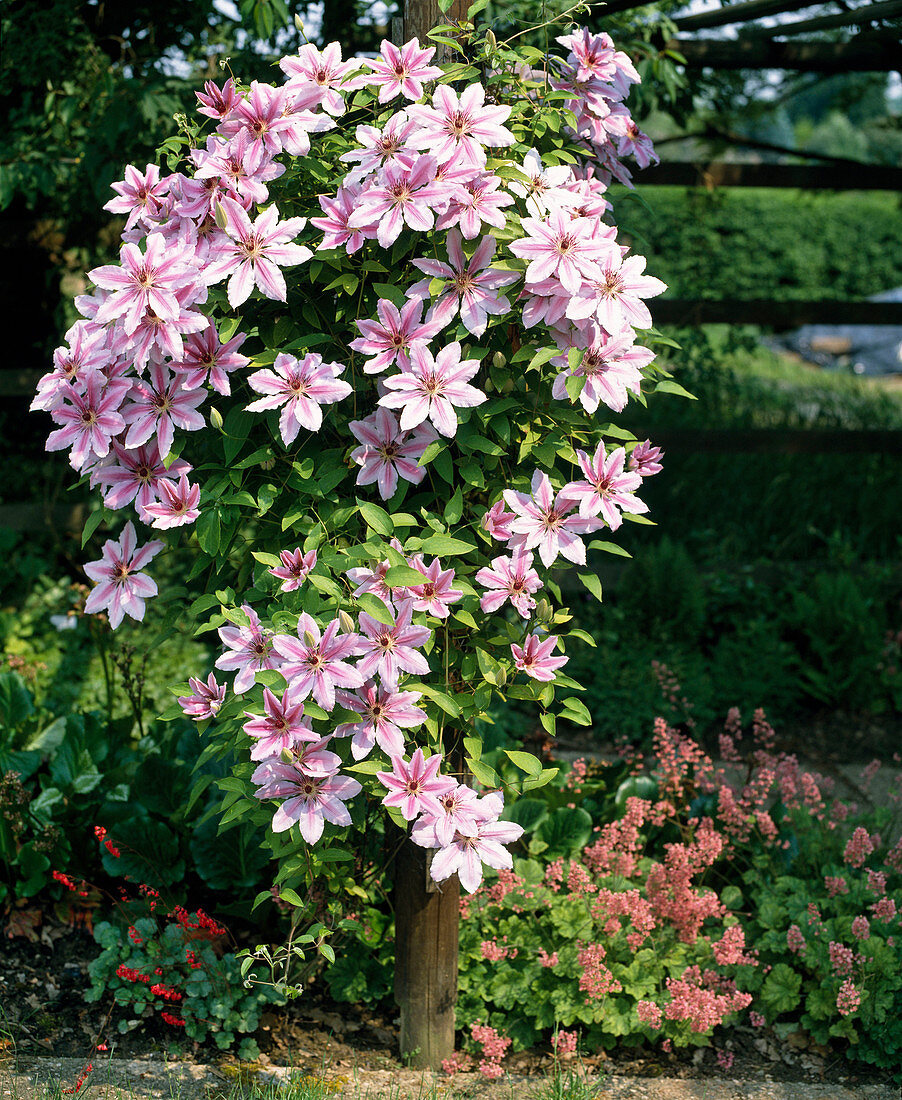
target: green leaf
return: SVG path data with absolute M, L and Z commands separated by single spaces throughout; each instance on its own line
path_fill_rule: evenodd
M 390 587 L 402 587 L 407 586 L 422 585 L 425 581 L 423 574 L 417 570 L 407 565 L 393 565 L 387 571 L 385 577 L 385 583 Z
M 579 725 L 588 726 L 592 726 L 592 718 L 585 704 L 581 701 L 573 697 L 569 697 L 563 701 L 563 708 L 560 714 L 560 717 Z
M 415 685 L 405 685 L 405 689 L 409 688 L 418 690 L 431 699 L 447 714 L 452 717 L 458 717 L 461 712 L 460 707 L 453 697 L 427 684 L 419 683 Z
M 446 505 L 443 514 L 446 523 L 451 524 L 457 524 L 463 515 L 463 499 L 461 489 L 458 487 Z
M 593 823 L 592 818 L 587 811 L 579 807 L 573 808 L 562 807 L 555 810 L 536 830 L 536 837 L 548 845 L 546 852 L 549 858 L 566 857 L 576 853 L 587 844 L 592 834 Z
M 538 350 L 529 361 L 527 369 L 531 369 L 539 367 L 550 361 L 553 358 L 561 354 L 560 348 L 555 347 L 548 347 Z
M 364 593 L 357 597 L 358 604 L 373 618 L 379 622 L 389 626 L 394 624 L 395 619 L 391 612 L 382 601 L 372 593 Z
M 601 582 L 596 574 L 586 574 L 580 573 L 578 576 L 580 581 L 589 592 L 600 602 L 602 602 L 602 587 Z
M 772 1015 L 792 1012 L 800 1002 L 801 976 L 785 963 L 777 963 L 767 977 L 759 995 L 761 1000 Z
M 105 509 L 99 508 L 89 515 L 84 525 L 81 543 L 83 549 L 86 544 L 103 520 L 105 515 Z
M 697 400 L 697 398 L 683 387 L 677 383 L 671 380 L 663 380 L 657 383 L 653 392 L 671 393 L 691 400 Z
M 631 554 L 622 547 L 610 541 L 598 540 L 592 540 L 589 544 L 588 548 L 624 557 L 631 558 Z
M 542 770 L 542 766 L 540 761 L 536 757 L 529 753 L 517 750 L 509 750 L 505 749 L 504 752 L 516 767 L 530 775 L 534 776 L 540 774 Z
M 210 557 L 215 557 L 219 551 L 221 535 L 221 525 L 219 512 L 214 506 L 203 511 L 196 522 L 195 528 L 198 542 L 202 551 Z
M 566 379 L 565 384 L 566 391 L 572 404 L 576 402 L 586 383 L 586 375 L 569 374 Z
M 549 810 L 545 801 L 538 799 L 521 798 L 504 809 L 504 819 L 520 825 L 526 833 L 533 832 L 549 815 Z
M 424 540 L 422 544 L 422 550 L 437 556 L 446 555 L 462 555 L 478 549 L 474 544 L 445 535 L 435 534 Z
M 390 537 L 394 532 L 394 526 L 388 513 L 382 507 L 370 502 L 360 503 L 358 500 L 358 509 L 368 526 L 384 537 Z
M 522 784 L 522 789 L 524 793 L 528 791 L 538 789 L 548 784 L 558 773 L 560 769 L 557 767 L 544 769 L 538 776 L 529 776 L 525 778 Z
M 470 771 L 483 786 L 489 788 L 498 786 L 498 777 L 494 769 L 482 761 L 476 761 L 467 757 L 465 762 Z

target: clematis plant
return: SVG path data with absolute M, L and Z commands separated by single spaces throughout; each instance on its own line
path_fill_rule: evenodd
M 474 724 L 510 698 L 534 704 L 538 721 L 553 735 L 558 715 L 588 724 L 578 684 L 566 675 L 567 645 L 592 639 L 569 628 L 558 573 L 573 566 L 590 595 L 601 597 L 587 552 L 625 550 L 593 535 L 643 520 L 642 481 L 660 469 L 660 451 L 613 424 L 607 415 L 669 383 L 649 347 L 657 341 L 644 301 L 666 289 L 618 239 L 609 185 L 631 179 L 623 156 L 653 157 L 624 104 L 639 75 L 607 35 L 576 29 L 559 35 L 549 53 L 510 46 L 467 22 L 434 30 L 456 50 L 454 64 L 438 65 L 431 43 L 384 44 L 377 59 L 342 59 L 339 45 L 305 46 L 281 62 L 284 84 L 206 83 L 197 113 L 164 148 L 169 170 L 129 168 L 107 208 L 126 217 L 120 261 L 89 272 L 96 290 L 77 301 L 81 313 L 34 403 L 57 423 L 47 447 L 71 450 L 72 465 L 106 494 L 86 533 L 127 513 L 123 537 L 90 566 L 92 609 L 141 619 L 155 584 L 140 571 L 164 543 L 137 544 L 135 522 L 191 547 L 205 591 L 190 605 L 169 608 L 173 623 L 187 614 L 223 642 L 216 667 L 232 677 L 230 686 L 197 677 L 173 689 L 208 741 L 204 756 L 229 761 L 232 775 L 221 781 L 227 820 L 266 824 L 283 897 L 298 905 L 320 877 L 334 894 L 364 895 L 384 817 L 432 852 L 431 878 L 477 889 L 485 866 L 508 869 L 520 827 L 502 820 L 504 793 Z M 547 783 L 555 772 L 527 753 L 511 752 L 525 792 Z

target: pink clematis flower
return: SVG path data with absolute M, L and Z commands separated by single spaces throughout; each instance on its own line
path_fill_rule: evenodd
M 219 685 L 211 671 L 206 682 L 196 678 L 189 678 L 189 685 L 192 691 L 190 696 L 178 697 L 178 702 L 184 713 L 195 721 L 213 718 L 217 715 L 225 700 L 226 690 L 226 684 Z
M 409 169 L 420 155 L 412 140 L 419 128 L 416 123 L 408 119 L 404 110 L 392 116 L 381 130 L 373 126 L 359 125 L 356 130 L 356 137 L 361 147 L 341 154 L 339 160 L 358 163 L 345 177 L 345 185 L 360 183 L 369 175 L 383 168 L 394 166 Z
M 510 556 L 500 556 L 493 559 L 491 567 L 484 567 L 476 573 L 475 580 L 489 590 L 480 600 L 480 608 L 486 612 L 496 612 L 508 599 L 523 618 L 527 618 L 537 602 L 531 596 L 543 586 L 537 572 L 532 568 L 533 554 L 520 548 Z
M 113 441 L 112 450 L 116 462 L 95 467 L 91 474 L 91 486 L 101 485 L 107 487 L 103 499 L 106 507 L 117 510 L 134 501 L 139 518 L 147 522 L 146 507 L 158 499 L 161 482 L 174 481 L 191 471 L 191 465 L 180 459 L 175 459 L 168 468 L 164 465 L 155 442 L 130 451 L 117 441 Z
M 373 72 L 358 77 L 349 82 L 349 87 L 379 86 L 378 102 L 385 104 L 400 94 L 415 102 L 423 97 L 423 83 L 438 79 L 442 74 L 442 69 L 428 64 L 435 52 L 434 47 L 421 48 L 418 39 L 414 38 L 400 48 L 388 41 L 382 41 L 380 48 L 381 57 L 376 59 L 361 59 Z
M 575 504 L 571 501 L 563 499 L 560 493 L 555 496 L 547 475 L 537 469 L 532 480 L 532 497 L 512 490 L 504 490 L 504 499 L 517 515 L 509 526 L 516 539 L 515 547 L 530 550 L 538 547 L 540 560 L 548 568 L 560 554 L 576 564 L 585 564 L 586 558 L 585 546 L 579 535 L 597 530 L 604 525 L 601 519 L 571 515 Z
M 408 369 L 410 363 L 409 352 L 412 343 L 418 340 L 427 344 L 443 325 L 435 322 L 423 323 L 421 319 L 423 303 L 416 299 L 409 299 L 400 310 L 388 300 L 380 299 L 377 303 L 378 320 L 358 320 L 354 322 L 363 335 L 348 344 L 351 349 L 374 356 L 363 365 L 364 373 L 370 374 L 379 373 L 396 362 L 402 370 Z
M 414 843 L 427 848 L 444 848 L 452 844 L 456 833 L 460 832 L 467 835 L 476 834 L 481 816 L 478 794 L 474 790 L 459 783 L 437 798 L 443 812 L 437 816 L 425 812 L 414 824 L 410 836 Z
M 85 612 L 92 615 L 107 609 L 111 629 L 117 629 L 126 614 L 141 622 L 145 612 L 145 601 L 157 594 L 157 584 L 141 571 L 165 545 L 161 540 L 154 540 L 138 548 L 134 526 L 130 521 L 125 527 L 118 541 L 108 540 L 104 543 L 101 559 L 86 564 L 84 568 L 87 575 L 95 584 L 85 604 Z
M 37 394 L 30 406 L 31 410 L 49 410 L 61 404 L 72 388 L 82 392 L 88 375 L 99 372 L 109 361 L 111 357 L 107 348 L 107 332 L 90 321 L 79 320 L 66 333 L 67 344 L 56 349 L 53 354 L 53 370 L 41 377 L 37 385 Z
M 201 331 L 208 325 L 208 320 L 202 313 L 186 308 L 185 303 L 197 299 L 194 287 L 186 287 L 176 290 L 175 295 L 180 307 L 179 316 L 173 320 L 160 317 L 148 306 L 131 335 L 126 334 L 121 324 L 111 330 L 108 347 L 111 354 L 126 357 L 132 361 L 138 373 L 142 374 L 149 360 L 176 359 L 182 357 L 184 346 L 183 336 Z
M 653 446 L 649 440 L 645 440 L 633 449 L 629 457 L 629 469 L 637 471 L 643 478 L 657 474 L 663 469 L 660 460 L 664 453 L 660 447 Z
M 447 239 L 449 263 L 430 259 L 416 259 L 412 263 L 430 277 L 413 285 L 408 292 L 409 297 L 426 298 L 430 296 L 429 285 L 434 278 L 449 280 L 427 314 L 427 323 L 435 323 L 439 329 L 448 325 L 459 309 L 463 324 L 473 335 L 480 336 L 485 332 L 489 316 L 506 315 L 511 309 L 507 297 L 497 295 L 497 289 L 519 281 L 520 273 L 491 268 L 490 263 L 497 245 L 493 237 L 485 236 L 471 258 L 467 259 L 463 251 L 461 233 L 455 229 L 449 232 Z
M 355 483 L 361 485 L 376 483 L 382 500 L 389 500 L 396 491 L 399 477 L 412 484 L 419 484 L 427 472 L 417 461 L 437 436 L 430 424 L 423 424 L 409 432 L 400 430 L 398 417 L 386 409 L 381 408 L 362 421 L 351 421 L 349 425 L 351 432 L 363 444 L 351 452 L 351 459 L 361 467 Z
M 446 182 L 435 182 L 436 160 L 429 156 L 420 156 L 410 169 L 401 165 L 384 168 L 376 182 L 361 192 L 357 202 L 357 210 L 348 219 L 348 227 L 360 229 L 368 239 L 375 236 L 382 248 L 388 248 L 396 241 L 405 225 L 416 231 L 427 231 L 434 226 L 436 205 L 443 208 L 454 192 Z
M 431 107 L 417 104 L 408 108 L 408 115 L 421 126 L 420 141 L 442 162 L 458 156 L 475 167 L 482 168 L 486 162 L 485 147 L 496 148 L 514 144 L 514 135 L 502 125 L 510 116 L 512 108 L 505 106 L 485 106 L 485 90 L 481 84 L 475 83 L 468 86 L 459 96 L 447 85 L 438 86 L 433 95 Z
M 166 365 L 155 363 L 150 366 L 150 380 L 134 380 L 129 396 L 130 401 L 122 410 L 125 422 L 129 427 L 124 443 L 127 448 L 141 447 L 155 435 L 161 455 L 168 455 L 171 450 L 176 426 L 188 431 L 201 430 L 205 424 L 204 417 L 196 410 L 206 397 L 205 390 L 187 391 L 181 389 L 178 378 L 173 376 Z
M 206 81 L 204 85 L 204 92 L 194 92 L 200 105 L 197 109 L 198 113 L 222 121 L 229 115 L 240 100 L 240 96 L 235 87 L 233 79 L 229 77 L 221 89 L 212 81 Z
M 350 216 L 356 211 L 359 189 L 351 186 L 341 186 L 335 196 L 319 195 L 318 200 L 326 217 L 311 217 L 310 224 L 323 231 L 324 236 L 316 250 L 345 247 L 348 254 L 352 254 L 361 248 L 366 238 L 360 230 L 351 228 L 348 223 Z
M 252 760 L 259 760 L 278 755 L 284 750 L 290 749 L 299 742 L 320 740 L 319 736 L 304 718 L 304 704 L 296 699 L 292 688 L 287 688 L 280 699 L 268 689 L 264 688 L 263 708 L 265 713 L 261 716 L 250 712 L 243 712 L 249 720 L 242 728 L 248 735 L 257 740 L 250 754 Z
M 249 298 L 255 285 L 268 299 L 286 301 L 287 291 L 285 280 L 280 267 L 295 266 L 308 260 L 313 254 L 308 247 L 291 243 L 307 222 L 305 218 L 292 218 L 280 224 L 278 209 L 274 204 L 251 222 L 247 212 L 233 199 L 223 198 L 220 205 L 227 217 L 226 236 L 211 247 L 211 263 L 204 269 L 203 276 L 209 286 L 229 277 L 227 296 L 231 308 L 236 308 Z
M 409 371 L 387 378 L 383 385 L 391 392 L 380 398 L 378 404 L 387 408 L 401 409 L 400 427 L 405 430 L 413 429 L 428 417 L 439 432 L 447 437 L 453 437 L 457 429 L 456 407 L 474 407 L 488 400 L 483 392 L 467 384 L 479 369 L 479 359 L 460 361 L 461 345 L 456 341 L 443 348 L 434 359 L 425 345 L 418 342 L 413 345 L 410 352 L 411 362 Z
M 632 492 L 641 485 L 642 477 L 638 472 L 624 472 L 626 454 L 623 447 L 617 448 L 607 457 L 604 444 L 600 441 L 593 457 L 578 449 L 575 454 L 586 479 L 570 483 L 561 490 L 559 499 L 576 503 L 582 516 L 593 516 L 601 514 L 611 529 L 616 530 L 622 523 L 622 512 L 634 514 L 647 512 L 649 507 Z
M 309 573 L 317 563 L 317 553 L 314 549 L 305 555 L 299 547 L 292 551 L 284 550 L 280 552 L 281 565 L 268 569 L 269 574 L 283 581 L 280 587 L 280 591 L 287 592 L 299 589 Z
M 323 363 L 321 355 L 309 352 L 300 360 L 285 352 L 277 356 L 272 369 L 262 369 L 249 375 L 248 382 L 252 389 L 266 396 L 246 406 L 247 411 L 257 412 L 282 407 L 279 423 L 281 437 L 286 446 L 293 442 L 301 427 L 316 432 L 322 425 L 322 406 L 340 401 L 352 392 L 352 386 L 336 377 L 345 369 L 343 365 L 336 363 Z
M 526 236 L 509 244 L 512 254 L 530 261 L 526 274 L 526 284 L 538 283 L 554 275 L 569 294 L 577 294 L 586 281 L 601 279 L 601 264 L 617 249 L 611 238 L 615 231 L 606 227 L 599 228 L 597 220 L 575 217 L 567 210 L 555 207 L 543 221 L 533 218 L 522 218 L 522 226 Z
M 510 528 L 510 522 L 516 518 L 515 513 L 505 511 L 503 499 L 500 499 L 482 516 L 481 525 L 493 539 L 500 541 L 507 542 L 514 536 Z
M 463 889 L 471 893 L 478 889 L 483 877 L 482 863 L 497 869 L 510 869 L 513 865 L 511 853 L 503 846 L 519 839 L 524 831 L 522 827 L 512 822 L 503 822 L 496 819 L 501 808 L 499 800 L 490 795 L 480 800 L 477 808 L 480 816 L 475 825 L 456 830 L 452 842 L 439 850 L 433 858 L 430 868 L 430 874 L 434 881 L 441 882 L 457 872 Z
M 171 364 L 173 371 L 179 375 L 182 389 L 193 390 L 209 384 L 220 394 L 229 395 L 231 391 L 228 373 L 249 365 L 250 359 L 237 352 L 247 338 L 245 333 L 238 333 L 226 343 L 221 343 L 215 324 L 210 320 L 203 331 L 190 337 L 185 341 L 183 353 L 179 359 Z
M 356 694 L 337 692 L 338 703 L 346 709 L 356 712 L 361 718 L 355 722 L 342 723 L 334 731 L 335 736 L 352 736 L 351 751 L 355 760 L 366 758 L 376 743 L 389 756 L 402 756 L 404 751 L 404 736 L 401 730 L 419 727 L 427 718 L 426 712 L 415 704 L 421 697 L 421 693 L 412 691 L 396 692 L 389 690 L 369 680 Z
M 179 320 L 183 307 L 174 292 L 196 282 L 197 274 L 187 253 L 173 248 L 161 232 L 153 232 L 145 238 L 145 253 L 141 252 L 136 244 L 126 243 L 120 251 L 120 265 L 105 265 L 94 269 L 87 274 L 95 286 L 111 292 L 100 305 L 95 317 L 96 323 L 103 324 L 121 317 L 126 336 L 133 334 L 149 308 L 157 317 L 173 322 Z
M 416 650 L 426 644 L 432 633 L 428 628 L 411 623 L 413 609 L 409 600 L 404 602 L 395 620 L 390 626 L 381 622 L 364 612 L 359 614 L 359 624 L 362 632 L 356 652 L 362 657 L 357 666 L 360 674 L 368 679 L 377 675 L 388 690 L 393 691 L 397 689 L 399 673 L 405 672 L 417 675 L 426 675 L 429 671 L 428 659 Z
M 506 216 L 503 209 L 516 201 L 512 196 L 501 190 L 502 180 L 492 173 L 478 175 L 462 181 L 457 197 L 452 198 L 448 211 L 439 217 L 436 224 L 438 229 L 447 229 L 456 225 L 466 240 L 473 240 L 481 234 L 483 223 L 501 229 L 506 227 Z
M 358 68 L 360 62 L 356 59 L 343 62 L 340 43 L 334 42 L 325 46 L 322 52 L 308 42 L 299 48 L 298 56 L 283 57 L 278 64 L 289 78 L 286 87 L 294 96 L 294 108 L 310 109 L 322 105 L 323 110 L 334 116 L 344 114 L 345 104 L 340 90 L 346 86 L 348 76 Z
M 263 628 L 256 613 L 250 605 L 244 604 L 241 609 L 249 620 L 247 626 L 230 625 L 219 629 L 219 636 L 227 651 L 216 659 L 215 666 L 223 670 L 237 672 L 233 685 L 236 694 L 244 694 L 253 684 L 256 671 L 267 669 L 277 669 L 281 663 L 281 657 L 273 651 L 273 633 Z
M 427 569 L 418 560 L 414 565 L 424 575 L 425 583 L 417 585 L 412 585 L 403 590 L 405 599 L 410 599 L 414 610 L 427 613 L 443 619 L 449 616 L 449 605 L 462 598 L 463 592 L 452 588 L 455 573 L 454 569 L 443 570 L 437 557 Z
M 585 351 L 580 362 L 571 371 L 566 355 L 551 361 L 555 365 L 562 365 L 566 368 L 555 378 L 552 387 L 552 396 L 559 400 L 570 400 L 566 388 L 566 379 L 571 376 L 584 377 L 585 381 L 579 395 L 579 401 L 587 412 L 594 413 L 601 403 L 618 412 L 626 406 L 629 393 L 639 395 L 642 378 L 641 370 L 656 358 L 653 351 L 635 344 L 632 330 L 627 329 L 611 337 L 596 323 L 588 323 L 578 339 L 579 346 L 585 346 Z
M 304 841 L 314 845 L 323 835 L 325 820 L 339 826 L 351 825 L 351 816 L 344 803 L 362 790 L 359 782 L 349 777 L 334 775 L 319 777 L 308 775 L 298 766 L 271 760 L 263 761 L 253 775 L 251 780 L 260 785 L 256 793 L 257 799 L 286 799 L 274 814 L 271 827 L 275 833 L 285 832 L 297 823 Z
M 316 702 L 328 712 L 335 707 L 335 687 L 356 688 L 364 685 L 364 676 L 343 659 L 358 652 L 359 634 L 339 634 L 340 622 L 336 619 L 330 622 L 323 633 L 309 614 L 303 612 L 298 619 L 297 636 L 276 635 L 272 645 L 283 660 L 281 671 L 299 699 L 305 699 L 312 693 Z
M 381 801 L 388 807 L 397 807 L 406 821 L 410 821 L 423 812 L 427 812 L 437 817 L 443 813 L 438 797 L 454 788 L 456 784 L 452 778 L 438 774 L 442 761 L 441 755 L 435 754 L 426 759 L 421 748 L 417 748 L 409 763 L 400 756 L 391 756 L 392 772 L 377 771 L 376 776 L 389 792 Z
M 569 658 L 565 656 L 552 656 L 557 640 L 555 635 L 542 640 L 537 633 L 531 633 L 522 646 L 513 643 L 511 648 L 516 668 L 534 679 L 545 682 L 553 681 L 557 670 L 567 663 Z
M 331 128 L 335 123 L 326 115 L 315 116 L 308 111 L 296 110 L 294 92 L 287 87 L 278 88 L 252 80 L 248 93 L 237 102 L 228 116 L 219 126 L 219 132 L 228 138 L 233 138 L 243 130 L 248 131 L 261 158 L 269 159 L 284 151 L 294 156 L 305 156 L 310 150 L 309 131 Z
M 588 286 L 584 287 L 581 294 L 568 302 L 567 317 L 577 321 L 592 317 L 609 333 L 615 334 L 630 326 L 646 330 L 652 326 L 651 315 L 643 299 L 661 294 L 667 287 L 661 280 L 643 274 L 647 258 L 640 256 L 621 258 L 620 249 L 610 251 L 599 266 L 599 275 L 588 279 Z M 574 294 L 582 288 L 574 286 Z
M 603 81 L 611 81 L 617 71 L 616 54 L 613 41 L 607 33 L 594 34 L 586 28 L 581 28 L 569 34 L 557 37 L 556 41 L 570 50 L 569 62 L 576 67 L 578 77 L 583 80 L 596 79 Z
M 264 155 L 247 130 L 241 130 L 227 143 L 214 136 L 209 137 L 206 150 L 194 150 L 192 156 L 196 166 L 194 174 L 195 180 L 216 180 L 229 197 L 234 197 L 243 207 L 266 202 L 269 192 L 266 183 L 282 176 L 285 170 L 284 165 L 270 159 Z M 210 206 L 210 212 L 215 214 L 215 206 Z
M 171 177 L 160 179 L 160 169 L 154 165 L 147 165 L 143 176 L 136 167 L 129 165 L 125 168 L 125 179 L 112 184 L 112 189 L 117 193 L 117 197 L 104 204 L 103 208 L 113 213 L 128 215 L 124 230 L 128 231 L 140 221 L 146 225 L 151 224 L 151 219 L 158 217 L 163 210 L 165 197 L 170 185 Z
M 177 484 L 169 480 L 161 480 L 158 487 L 159 499 L 146 505 L 144 511 L 146 516 L 152 517 L 152 526 L 158 529 L 168 529 L 193 523 L 199 517 L 200 486 L 189 484 L 186 474 L 182 473 Z
M 49 433 L 45 446 L 49 452 L 70 447 L 70 464 L 79 472 L 94 458 L 104 458 L 109 452 L 112 439 L 125 428 L 125 422 L 119 410 L 131 384 L 125 379 L 115 379 L 108 382 L 102 373 L 90 373 L 85 381 L 83 394 L 71 386 L 62 400 L 50 410 L 53 421 L 64 426 Z
M 573 169 L 567 165 L 544 167 L 537 149 L 530 149 L 519 168 L 530 178 L 528 183 L 513 179 L 508 186 L 514 194 L 526 199 L 527 209 L 531 215 L 541 218 L 554 209 L 566 208 L 570 210 L 579 205 L 580 198 L 570 190 L 567 185 L 572 183 L 574 178 Z

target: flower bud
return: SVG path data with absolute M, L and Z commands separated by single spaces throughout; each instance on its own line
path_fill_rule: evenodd
M 214 406 L 210 410 L 210 420 L 213 426 L 220 432 L 223 430 L 223 419 L 221 413 Z
M 294 23 L 299 34 L 304 35 L 305 33 L 304 24 L 299 15 L 296 12 L 294 15 Z
M 295 757 L 289 748 L 283 748 L 280 753 L 280 760 L 286 764 L 290 764 L 294 762 Z
M 346 611 L 342 609 L 338 611 L 337 617 L 341 625 L 341 629 L 346 633 L 353 633 L 355 630 L 355 624 L 351 615 Z
M 304 631 L 304 640 L 308 647 L 313 647 L 317 644 L 316 639 L 313 634 L 309 631 Z
M 493 366 L 500 369 L 502 367 L 506 364 L 507 360 L 504 354 L 499 351 L 493 352 Z
M 497 50 L 497 39 L 490 27 L 485 34 L 485 39 L 487 50 L 491 55 Z
M 218 200 L 215 204 L 215 225 L 221 230 L 226 231 L 228 224 L 228 219 L 224 208 Z
M 550 619 L 552 614 L 552 608 L 549 602 L 546 598 L 542 598 L 536 605 L 535 614 L 537 620 L 542 621 L 546 621 Z

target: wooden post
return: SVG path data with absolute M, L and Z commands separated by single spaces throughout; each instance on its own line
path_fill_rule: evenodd
M 407 840 L 403 844 L 396 859 L 394 894 L 395 916 L 395 998 L 400 1010 L 400 1053 L 414 1069 L 438 1068 L 454 1052 L 458 962 L 459 882 L 456 875 L 438 885 L 427 874 L 432 853 Z M 471 0 L 455 0 L 446 13 L 440 11 L 437 0 L 403 0 L 403 20 L 393 19 L 392 40 L 399 46 L 417 37 L 422 48 L 429 45 L 428 33 L 437 25 L 464 20 Z M 438 64 L 457 59 L 440 43 L 434 59 Z
M 437 1068 L 454 1052 L 458 961 L 459 885 L 456 875 L 438 885 L 427 875 L 432 853 L 406 839 L 396 859 L 394 896 L 395 900 L 395 947 L 396 955 L 394 985 L 395 998 L 400 1010 L 400 1052 L 415 1069 Z

